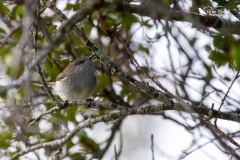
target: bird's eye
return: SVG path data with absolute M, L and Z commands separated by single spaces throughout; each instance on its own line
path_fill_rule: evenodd
M 83 64 L 85 60 L 79 60 L 77 63 L 77 65 Z

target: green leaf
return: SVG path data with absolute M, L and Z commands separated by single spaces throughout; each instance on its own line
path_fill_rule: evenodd
M 0 28 L 0 34 L 1 32 L 0 37 L 4 37 L 4 36 L 6 33 L 4 29 L 2 28 Z
M 215 50 L 211 52 L 209 56 L 209 60 L 210 59 L 216 63 L 218 67 L 222 66 L 229 62 L 230 62 L 230 58 L 229 54 L 225 53 L 223 53 L 219 52 Z
M 68 141 L 66 144 L 66 149 L 68 150 L 75 145 L 74 144 L 72 141 Z
M 67 11 L 71 10 L 75 11 L 80 8 L 80 6 L 76 4 L 67 3 L 66 8 L 63 10 Z
M 1 134 L 0 139 L 0 148 L 6 148 L 11 144 L 7 143 L 3 142 L 12 138 L 12 134 L 11 133 L 7 131 L 4 131 L 0 133 Z
M 13 134 L 10 132 L 8 127 L 9 127 L 7 123 L 3 122 L 5 123 L 1 123 L 1 124 L 0 128 L 1 126 L 0 135 L 1 135 L 0 138 L 0 147 L 1 151 L 3 148 L 4 150 L 11 146 L 10 140 L 13 138 Z
M 46 147 L 44 148 L 45 150 L 45 154 L 48 158 L 51 154 L 52 150 L 50 147 Z
M 122 28 L 129 28 L 133 25 L 132 24 L 139 21 L 137 17 L 134 15 L 130 13 L 122 13 L 122 17 L 121 15 L 122 21 L 121 20 L 122 26 Z
M 4 14 L 6 13 L 10 13 L 10 9 L 5 5 L 1 2 L 3 1 L 0 1 L 0 9 L 1 13 L 5 13 Z
M 104 16 L 106 16 L 105 25 L 107 26 L 104 26 L 108 28 L 105 29 L 108 30 L 110 29 L 108 27 L 115 26 L 115 25 L 119 25 L 120 24 L 122 20 L 120 16 L 117 12 L 110 11 L 105 13 L 107 14 Z
M 231 49 L 230 55 L 231 54 L 234 67 L 239 71 L 240 71 L 240 46 L 239 45 L 237 46 L 233 46 Z
M 76 135 L 81 138 L 80 139 L 80 141 L 82 146 L 83 144 L 84 148 L 88 148 L 89 151 L 89 149 L 95 152 L 99 151 L 100 149 L 99 145 L 92 139 L 88 137 L 87 133 L 83 130 L 79 131 Z
M 76 121 L 75 118 L 75 116 L 77 112 L 77 110 L 79 106 L 74 106 L 76 107 L 71 107 L 65 110 L 67 120 L 74 122 Z
M 54 33 L 57 29 L 57 25 L 50 25 L 52 26 L 48 26 L 50 27 L 48 28 L 50 33 Z
M 47 72 L 47 76 L 45 77 L 49 76 L 50 79 L 46 79 L 46 81 L 53 81 L 51 82 L 55 81 L 55 79 L 60 72 L 57 68 L 57 67 L 53 65 L 53 64 L 49 58 L 46 59 L 48 60 L 44 63 L 45 65 L 45 67 Z
M 21 5 L 17 5 L 13 7 L 11 14 L 11 16 L 15 18 L 16 19 L 17 18 L 21 18 L 23 15 L 23 6 Z
M 127 101 L 130 102 L 133 98 L 134 97 L 132 93 L 132 89 L 128 87 L 123 87 L 120 93 L 121 97 L 126 98 L 127 98 Z
M 108 12 L 106 16 L 108 19 L 115 21 L 119 20 L 119 15 L 115 12 Z
M 190 45 L 192 46 L 196 43 L 197 39 L 197 38 L 194 37 L 193 39 L 189 40 Z
M 1 99 L 6 99 L 8 95 L 8 92 L 5 92 L 1 93 Z M 0 85 L 0 90 L 1 90 L 7 86 L 4 86 Z
M 148 55 L 149 55 L 149 47 L 146 47 L 141 44 L 140 44 L 138 48 L 139 51 L 142 51 Z
M 216 48 L 222 48 L 224 41 L 223 40 L 223 36 L 218 35 L 214 37 L 214 39 L 213 43 Z
M 218 0 L 217 3 L 218 1 L 218 6 L 224 6 L 230 1 L 222 0 Z
M 109 78 L 110 77 L 105 74 L 100 74 L 102 75 L 96 75 L 97 83 L 96 87 L 95 88 L 94 93 L 96 93 L 103 92 L 104 88 L 105 88 L 111 85 L 111 83 Z

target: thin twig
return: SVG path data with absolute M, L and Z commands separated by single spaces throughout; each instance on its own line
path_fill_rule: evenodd
M 210 91 L 212 92 L 208 92 L 203 96 L 201 101 L 198 107 L 202 107 L 202 105 L 204 101 L 208 96 L 214 92 L 215 91 Z
M 36 68 L 37 68 L 37 71 L 40 76 L 40 81 L 43 85 L 44 89 L 51 98 L 55 104 L 58 104 L 56 105 L 61 106 L 61 104 L 57 98 L 52 94 L 51 90 L 48 86 L 43 76 L 40 65 L 38 64 Z
M 114 148 L 114 150 L 115 160 L 118 160 L 117 152 L 116 145 L 115 143 Z
M 228 89 L 224 97 L 223 98 L 218 110 L 220 111 L 220 110 L 223 105 L 225 100 L 228 95 L 228 93 L 229 93 L 231 88 L 236 80 L 240 77 L 239 72 L 239 70 L 236 75 Z
M 154 137 L 152 133 L 151 136 L 151 148 L 152 156 L 152 160 L 156 159 L 154 157 Z
M 238 79 L 240 75 L 239 74 L 240 72 L 238 71 L 236 75 L 228 89 L 226 93 L 223 98 L 218 110 L 219 111 L 220 111 L 222 106 L 223 106 L 225 100 L 228 95 L 228 93 L 229 93 L 231 88 L 236 80 Z M 217 119 L 215 119 L 214 123 L 217 128 Z
M 226 139 L 234 145 L 240 149 L 240 144 L 239 144 L 229 136 L 223 132 L 218 128 L 211 123 L 210 121 L 206 120 L 205 119 L 206 124 L 215 132 L 218 133 L 219 136 L 225 138 Z
M 111 128 L 111 134 L 107 140 L 106 139 L 104 143 L 106 143 L 105 147 L 94 157 L 92 158 L 102 159 L 102 158 L 109 148 L 112 143 L 117 132 L 119 130 L 120 135 L 121 137 L 121 132 L 120 128 L 123 121 L 123 118 L 119 118 L 121 119 L 116 120 Z M 121 152 L 121 144 L 119 150 L 119 152 Z M 121 143 L 122 143 L 120 139 L 120 145 Z
M 6 43 L 7 45 L 7 40 L 10 39 L 8 38 L 12 36 L 14 32 L 21 28 L 21 26 L 23 25 L 19 24 L 17 25 L 13 28 L 12 28 L 8 34 L 3 38 L 0 45 L 0 50 Z

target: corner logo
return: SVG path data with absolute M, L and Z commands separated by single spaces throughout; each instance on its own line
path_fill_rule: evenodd
M 224 6 L 218 6 L 215 8 L 211 7 L 207 6 L 209 7 L 205 7 L 202 9 L 203 8 L 198 8 L 199 12 L 199 15 L 206 16 L 219 16 L 217 17 L 224 16 L 226 14 L 226 10 L 222 7 Z

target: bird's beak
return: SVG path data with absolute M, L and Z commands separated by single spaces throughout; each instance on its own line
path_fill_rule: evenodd
M 88 60 L 92 60 L 92 58 L 93 58 L 95 54 L 93 53 L 88 59 Z

